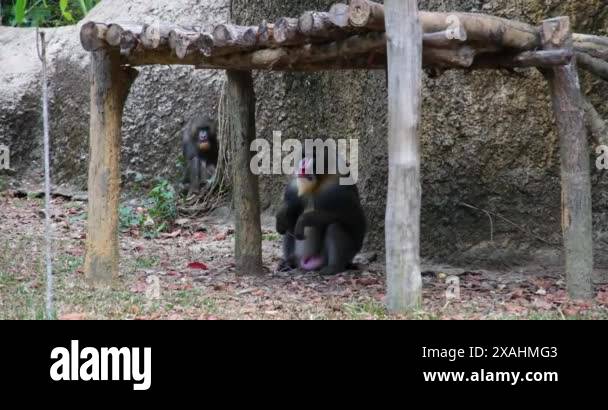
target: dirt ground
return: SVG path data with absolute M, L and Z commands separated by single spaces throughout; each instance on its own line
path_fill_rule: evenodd
M 120 233 L 121 275 L 112 289 L 96 290 L 86 286 L 83 273 L 86 203 L 55 197 L 53 215 L 55 238 L 54 252 L 55 296 L 58 319 L 86 319 L 198 319 L 205 320 L 228 319 L 608 319 L 608 285 L 597 286 L 597 298 L 592 302 L 574 302 L 568 300 L 563 279 L 559 274 L 539 271 L 502 272 L 470 271 L 424 266 L 423 308 L 404 317 L 390 316 L 384 306 L 385 284 L 383 266 L 377 255 L 370 253 L 358 256 L 360 270 L 329 277 L 299 272 L 275 273 L 280 253 L 280 237 L 273 231 L 270 219 L 264 221 L 263 255 L 266 273 L 258 277 L 237 275 L 232 257 L 234 232 L 230 223 L 217 215 L 191 221 L 156 239 L 145 239 L 135 230 Z M 18 198 L 9 192 L 0 196 L 0 319 L 42 319 L 44 315 L 45 280 L 42 200 L 34 197 Z M 460 298 L 446 298 L 447 279 L 457 275 L 460 282 Z

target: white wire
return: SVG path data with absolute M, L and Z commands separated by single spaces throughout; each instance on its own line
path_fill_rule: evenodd
M 48 103 L 47 69 L 46 60 L 46 48 L 45 33 L 40 31 L 41 49 L 42 51 L 38 53 L 42 63 L 42 86 L 43 92 L 42 96 L 43 108 L 44 149 L 45 196 L 45 231 L 46 253 L 46 320 L 54 319 L 53 292 L 52 250 L 51 213 L 51 193 L 50 170 L 50 149 L 49 126 Z M 36 38 L 37 42 L 37 52 L 38 50 L 38 29 Z

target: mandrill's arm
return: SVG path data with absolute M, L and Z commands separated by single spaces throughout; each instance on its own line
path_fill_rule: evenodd
M 306 227 L 315 227 L 321 230 L 331 224 L 340 220 L 340 216 L 335 213 L 319 210 L 315 210 L 302 214 L 298 220 L 294 232 L 296 239 L 301 240 L 305 239 L 304 231 Z
M 304 204 L 298 196 L 295 184 L 291 183 L 286 189 L 284 196 L 284 202 L 276 216 L 276 229 L 279 234 L 284 235 L 289 231 L 292 232 L 300 216 L 304 210 Z

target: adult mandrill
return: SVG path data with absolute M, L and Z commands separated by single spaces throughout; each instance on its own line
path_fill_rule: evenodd
M 186 163 L 186 168 L 183 181 L 188 187 L 188 194 L 197 194 L 200 190 L 201 181 L 209 179 L 213 176 L 218 159 L 219 146 L 217 136 L 217 125 L 215 121 L 207 117 L 194 117 L 186 126 L 183 131 L 182 143 L 183 153 Z
M 298 268 L 308 271 L 320 270 L 321 275 L 333 275 L 348 269 L 354 257 L 361 249 L 366 231 L 366 219 L 361 205 L 357 187 L 347 175 L 340 175 L 334 160 L 335 167 L 329 166 L 327 159 L 330 158 L 326 153 L 323 167 L 316 167 L 316 159 L 314 155 L 304 158 L 299 165 L 294 178 L 287 186 L 284 195 L 284 202 L 276 217 L 276 229 L 283 237 L 283 259 L 278 269 L 283 271 Z

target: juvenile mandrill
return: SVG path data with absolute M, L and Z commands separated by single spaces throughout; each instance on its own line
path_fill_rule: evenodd
M 201 182 L 211 178 L 217 164 L 219 148 L 217 137 L 217 125 L 215 121 L 207 117 L 194 117 L 186 126 L 183 131 L 182 143 L 183 149 L 183 153 L 186 163 L 186 168 L 183 183 L 188 186 L 188 194 L 197 194 L 200 190 Z
M 328 173 L 328 170 L 337 170 L 328 167 L 326 154 L 325 166 L 316 169 L 314 156 L 305 158 L 300 162 L 294 178 L 288 185 L 284 194 L 284 202 L 276 217 L 276 229 L 283 237 L 283 260 L 278 269 L 284 270 L 299 268 L 308 271 L 320 270 L 321 275 L 333 275 L 348 269 L 354 257 L 361 249 L 366 231 L 366 219 L 360 201 L 358 190 L 355 184 L 340 184 L 348 179 L 336 172 Z

